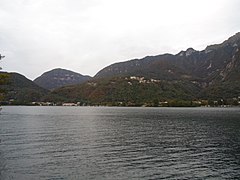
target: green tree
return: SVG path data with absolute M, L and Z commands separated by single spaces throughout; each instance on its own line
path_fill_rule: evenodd
M 2 101 L 4 97 L 4 92 L 5 92 L 3 88 L 1 87 L 7 83 L 8 75 L 5 73 L 0 73 L 0 101 Z M 3 57 L 0 53 L 0 60 L 3 60 L 1 59 L 5 57 L 4 55 Z M 0 69 L 2 69 L 1 66 Z

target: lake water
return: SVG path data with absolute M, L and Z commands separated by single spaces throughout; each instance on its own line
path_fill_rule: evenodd
M 4 107 L 0 116 L 0 180 L 14 179 L 21 180 L 35 179 L 46 180 L 75 179 L 218 179 L 240 179 L 240 108 L 130 108 L 96 107 Z

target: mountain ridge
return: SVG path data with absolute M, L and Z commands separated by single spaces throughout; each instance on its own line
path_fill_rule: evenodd
M 52 90 L 63 86 L 76 84 L 80 84 L 87 81 L 88 80 L 92 78 L 89 76 L 84 75 L 68 70 L 60 68 L 56 68 L 49 71 L 45 72 L 40 76 L 33 80 L 39 86 L 49 90 Z
M 204 100 L 208 100 L 212 102 L 221 101 L 225 99 L 230 102 L 235 101 L 240 95 L 240 33 L 238 33 L 219 44 L 211 45 L 200 51 L 190 48 L 175 54 L 165 54 L 154 56 L 147 56 L 141 59 L 134 59 L 127 61 L 115 63 L 100 70 L 93 78 L 86 76 L 67 70 L 59 68 L 43 73 L 44 78 L 39 77 L 47 85 L 53 84 L 55 86 L 47 87 L 44 88 L 52 91 L 50 92 L 44 89 L 44 93 L 37 93 L 35 98 L 26 98 L 29 100 L 39 100 L 55 102 L 83 102 L 92 105 L 126 105 L 128 106 L 135 105 L 156 104 L 157 102 L 188 101 L 188 105 L 192 105 L 192 101 Z M 80 82 L 79 81 L 72 83 L 75 77 L 85 77 L 86 79 Z M 26 90 L 28 94 L 35 94 L 35 87 L 33 92 Z M 21 88 L 21 84 L 15 82 Z M 38 77 L 33 81 L 36 83 Z M 24 93 L 22 97 L 24 101 Z M 64 82 L 66 79 L 68 82 Z M 179 104 L 185 104 L 182 102 Z
M 175 55 L 171 54 L 166 54 L 154 56 L 147 56 L 141 59 L 135 59 L 127 61 L 115 63 L 104 68 L 99 71 L 94 77 L 96 78 L 100 78 L 112 76 L 138 75 L 142 75 L 144 76 L 162 79 L 166 79 L 168 76 L 172 79 L 177 79 L 180 77 L 189 77 L 193 79 L 197 79 L 204 80 L 205 77 L 210 81 L 215 78 L 210 73 L 214 71 L 223 69 L 225 65 L 230 62 L 236 52 L 239 51 L 240 43 L 240 33 L 236 33 L 235 35 L 231 37 L 227 40 L 220 44 L 207 46 L 204 50 L 200 51 L 194 50 L 193 48 L 189 48 L 185 51 L 181 51 Z
M 88 82 L 81 85 L 63 87 L 54 91 L 54 93 L 58 94 L 67 99 L 74 101 L 79 101 L 90 102 L 99 105 L 114 104 L 117 102 L 118 105 L 122 103 L 140 105 L 147 103 L 170 101 L 176 100 L 193 101 L 200 99 L 206 99 L 212 102 L 219 101 L 226 98 L 230 103 L 235 98 L 240 97 L 240 50 L 240 32 L 220 44 L 208 46 L 203 50 L 199 51 L 189 48 L 176 54 L 165 54 L 154 56 L 147 56 L 141 59 L 135 59 L 127 61 L 115 63 L 102 69 L 95 75 L 93 79 Z
M 24 75 L 17 73 L 9 72 L 11 73 L 5 72 L 1 72 L 1 74 L 5 74 L 8 76 L 7 83 L 8 84 L 2 85 L 1 86 L 1 90 L 2 88 L 5 92 L 5 95 L 3 101 L 5 101 L 9 103 L 18 105 L 19 104 L 29 104 L 30 102 L 41 101 L 42 97 L 43 97 L 48 94 L 49 91 L 36 85 L 33 81 L 25 77 Z

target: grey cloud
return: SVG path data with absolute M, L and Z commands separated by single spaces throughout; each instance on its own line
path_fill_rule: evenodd
M 203 48 L 210 43 L 218 43 L 240 30 L 240 12 L 237 7 L 240 5 L 238 0 L 214 0 L 210 1 L 206 0 L 197 1 L 185 0 L 181 1 L 175 0 L 164 1 L 154 0 L 120 0 L 16 0 L 0 0 L 0 53 L 7 55 L 2 65 L 5 70 L 12 71 L 16 71 L 23 74 L 32 79 L 39 75 L 45 71 L 57 67 L 67 68 L 81 73 L 93 75 L 102 68 L 114 62 L 163 53 L 176 53 L 191 46 L 196 49 Z

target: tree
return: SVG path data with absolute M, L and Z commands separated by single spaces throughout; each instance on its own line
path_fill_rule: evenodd
M 4 92 L 5 92 L 3 88 L 1 87 L 7 83 L 8 75 L 5 73 L 0 73 L 0 101 L 2 101 L 4 97 Z M 5 57 L 4 55 L 3 57 L 0 53 L 0 60 L 3 60 L 1 59 Z M 0 69 L 2 69 L 1 66 Z

